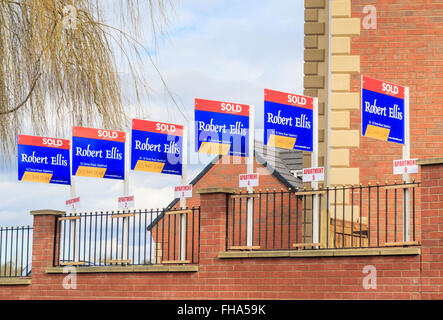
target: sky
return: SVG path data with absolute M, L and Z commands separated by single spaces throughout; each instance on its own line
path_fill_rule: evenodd
M 145 119 L 186 125 L 192 129 L 195 98 L 234 102 L 255 105 L 256 138 L 263 141 L 263 92 L 265 88 L 294 93 L 303 94 L 303 1 L 283 0 L 274 1 L 268 0 L 180 0 L 174 2 L 174 10 L 168 13 L 170 21 L 158 38 L 157 47 L 153 46 L 152 40 L 149 36 L 149 19 L 142 15 L 140 21 L 144 27 L 141 32 L 141 41 L 148 51 L 141 54 L 143 65 L 139 72 L 147 82 L 150 92 L 149 97 L 144 97 L 135 112 L 135 101 L 130 100 L 133 92 L 128 76 L 126 64 L 118 58 L 123 90 L 129 96 L 126 107 L 131 116 Z M 0 167 L 0 226 L 32 225 L 31 210 L 50 209 L 65 210 L 65 201 L 70 198 L 70 186 L 17 181 L 17 163 L 6 167 Z M 129 175 L 129 193 L 135 196 L 136 209 L 164 208 L 173 200 L 173 187 L 180 184 L 180 176 L 131 171 Z M 76 194 L 81 200 L 79 212 L 117 210 L 117 198 L 123 195 L 123 181 L 81 177 L 75 177 Z M 191 138 L 187 181 L 191 181 L 213 157 L 194 153 Z M 185 116 L 180 113 L 169 95 L 172 95 Z M 156 69 L 156 67 L 167 85 L 167 91 Z M 190 130 L 189 137 L 194 136 Z M 71 139 L 67 136 L 59 138 Z

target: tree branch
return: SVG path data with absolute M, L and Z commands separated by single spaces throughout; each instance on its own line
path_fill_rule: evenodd
M 27 95 L 23 101 L 13 108 L 5 111 L 0 111 L 0 115 L 4 115 L 15 112 L 19 109 L 24 106 L 31 96 L 36 86 L 38 80 L 41 76 L 42 74 L 39 72 L 34 79 L 32 83 L 32 85 Z

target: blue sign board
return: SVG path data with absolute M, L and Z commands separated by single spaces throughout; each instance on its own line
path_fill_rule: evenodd
M 247 105 L 224 102 L 199 99 L 195 99 L 195 130 L 196 152 L 223 155 L 231 155 L 235 156 L 248 157 L 249 153 L 249 106 Z
M 124 132 L 78 127 L 73 128 L 72 174 L 75 176 L 81 176 L 102 178 L 117 179 L 123 180 L 125 177 L 125 142 L 126 136 Z
M 70 140 L 22 135 L 18 135 L 18 181 L 29 181 L 47 183 L 71 185 L 70 166 Z
M 180 175 L 182 174 L 183 132 L 183 126 L 179 125 L 143 120 L 133 119 L 132 127 L 131 160 L 131 169 L 137 171 L 153 172 Z
M 362 136 L 403 144 L 405 143 L 405 87 L 363 76 L 362 79 L 362 112 L 361 116 L 362 126 Z
M 265 89 L 264 114 L 264 145 L 294 150 L 313 151 L 313 126 L 314 122 L 313 115 L 313 108 L 314 98 Z

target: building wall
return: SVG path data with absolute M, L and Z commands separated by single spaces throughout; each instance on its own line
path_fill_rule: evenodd
M 361 74 L 410 87 L 410 134 L 411 158 L 425 159 L 442 155 L 443 145 L 443 19 L 443 4 L 439 0 L 427 1 L 367 0 L 352 0 L 352 18 L 361 18 L 362 24 L 360 36 L 352 38 L 351 45 L 351 54 L 360 56 L 360 70 Z M 371 138 L 359 137 L 359 149 L 352 149 L 350 157 L 351 166 L 360 168 L 360 182 L 365 183 L 371 181 L 400 180 L 401 176 L 392 175 L 392 160 L 402 159 L 402 146 L 395 143 L 379 141 Z M 365 16 L 364 7 L 371 4 L 376 10 L 376 29 L 366 29 L 363 24 Z M 350 127 L 354 130 L 360 130 L 360 108 L 351 111 L 350 118 Z M 355 74 L 351 80 L 351 91 L 358 95 L 360 91 L 360 74 Z
M 317 256 L 302 257 L 307 251 L 289 256 L 273 257 L 268 253 L 256 258 L 248 258 L 241 252 L 236 256 L 222 258 L 226 243 L 226 193 L 204 191 L 220 185 L 238 187 L 238 173 L 246 172 L 246 165 L 227 167 L 217 165 L 212 168 L 214 176 L 223 180 L 204 179 L 193 188 L 202 194 L 188 201 L 188 205 L 200 205 L 200 253 L 198 269 L 187 269 L 177 266 L 166 271 L 162 268 L 135 272 L 129 267 L 121 267 L 118 272 L 107 272 L 105 267 L 100 272 L 88 273 L 77 272 L 77 289 L 67 290 L 62 286 L 66 277 L 61 268 L 52 268 L 55 218 L 52 214 L 34 216 L 33 266 L 31 284 L 5 285 L 6 281 L 0 280 L 0 299 L 423 299 L 443 299 L 443 166 L 441 162 L 422 164 L 419 176 L 421 181 L 419 198 L 421 254 L 392 255 L 402 249 L 395 249 L 386 255 L 352 256 L 357 251 L 350 251 L 348 256 L 322 256 L 321 251 Z M 305 28 L 305 33 L 319 36 L 329 34 L 324 14 L 330 11 L 338 24 L 333 26 L 332 76 L 335 80 L 331 88 L 332 92 L 329 115 L 327 105 L 323 105 L 323 119 L 331 118 L 331 136 L 323 131 L 323 139 L 330 142 L 331 184 L 353 184 L 356 172 L 360 182 L 394 179 L 392 175 L 392 160 L 401 156 L 401 147 L 394 144 L 356 136 L 356 132 L 360 132 L 359 87 L 361 74 L 409 86 L 411 90 L 411 157 L 430 158 L 442 153 L 442 50 L 441 27 L 442 5 L 438 1 L 354 0 L 332 0 L 332 7 L 327 0 L 305 0 L 305 7 L 312 10 L 305 17 L 306 21 L 316 23 Z M 327 83 L 324 65 L 328 53 L 323 40 L 315 36 L 304 45 L 311 50 L 306 56 L 305 75 L 320 76 L 305 81 L 305 88 L 318 91 L 304 91 L 308 95 L 317 96 L 326 104 L 324 86 L 318 86 L 317 81 Z M 361 29 L 363 6 L 373 4 L 377 10 L 377 30 Z M 376 271 L 376 289 L 364 287 L 367 266 Z M 279 188 L 280 184 L 272 175 L 261 179 L 262 188 Z M 325 119 L 319 129 L 327 130 Z M 324 162 L 328 154 L 323 143 Z M 334 167 L 336 171 L 337 180 L 332 180 Z M 335 146 L 334 139 L 342 144 Z
M 318 166 L 326 166 L 328 159 L 327 140 L 328 142 L 328 119 L 329 115 L 327 110 L 328 106 L 328 71 L 329 49 L 329 40 L 327 35 L 329 34 L 329 25 L 328 21 L 329 13 L 329 6 L 326 0 L 305 0 L 305 12 L 304 16 L 305 20 L 304 31 L 305 36 L 304 41 L 304 95 L 318 98 L 319 108 L 319 126 L 318 139 L 319 153 Z M 311 167 L 311 156 L 310 152 L 304 152 L 303 159 L 303 167 Z
M 83 273 L 77 268 L 76 289 L 65 289 L 63 285 L 70 274 L 64 274 L 62 268 L 53 268 L 53 247 L 55 216 L 49 211 L 34 215 L 34 226 L 32 284 L 24 285 L 5 285 L 4 279 L 0 279 L 0 299 L 442 299 L 443 259 L 442 245 L 443 225 L 442 215 L 443 211 L 443 163 L 441 158 L 439 162 L 422 166 L 422 234 L 421 253 L 405 253 L 405 248 L 389 249 L 375 249 L 387 255 L 357 255 L 354 249 L 341 250 L 343 256 L 324 256 L 328 251 L 322 251 L 316 256 L 307 257 L 313 250 L 299 252 L 290 257 L 282 254 L 273 256 L 268 252 L 258 257 L 247 258 L 248 252 L 237 252 L 230 256 L 225 253 L 226 211 L 226 193 L 201 190 L 200 206 L 201 210 L 200 262 L 197 269 L 183 269 L 190 266 L 179 266 L 166 270 L 157 265 L 152 269 L 136 272 L 130 267 L 104 267 L 94 273 Z M 366 287 L 365 279 L 368 275 L 368 267 L 376 278 L 375 282 L 369 282 L 376 287 Z M 92 267 L 82 267 L 86 270 Z
M 422 299 L 443 299 L 443 157 L 436 161 L 430 160 L 422 160 L 420 174 L 422 183 L 421 186 L 421 200 L 422 238 L 421 242 L 423 246 L 422 251 L 421 267 L 422 273 Z
M 325 155 L 325 166 L 328 171 L 330 185 L 352 184 L 401 180 L 401 176 L 392 174 L 392 160 L 402 159 L 402 145 L 361 136 L 361 75 L 396 83 L 410 88 L 410 157 L 421 159 L 431 158 L 442 154 L 443 146 L 443 48 L 442 23 L 443 5 L 439 0 L 428 1 L 368 0 L 305 0 L 305 94 L 319 97 L 321 103 L 325 102 L 326 106 L 320 108 L 319 130 L 320 144 L 320 156 Z M 330 45 L 330 60 L 328 63 L 328 50 L 323 51 L 322 45 L 331 34 Z M 331 18 L 330 30 L 323 16 L 330 13 Z M 322 95 L 323 91 L 329 89 L 330 94 L 328 102 Z M 323 72 L 323 62 L 329 65 L 330 74 Z M 314 55 L 322 57 L 321 61 L 314 61 Z M 303 166 L 310 166 L 307 156 Z M 411 179 L 416 179 L 418 175 L 412 175 Z M 326 115 L 321 115 L 324 108 Z

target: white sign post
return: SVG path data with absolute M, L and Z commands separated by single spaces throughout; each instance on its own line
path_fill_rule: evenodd
M 180 248 L 179 256 L 179 260 L 184 261 L 186 257 L 185 258 L 186 249 L 185 244 L 186 246 L 186 231 L 187 227 L 186 225 L 187 219 L 186 221 L 187 214 L 183 212 L 180 216 L 180 243 L 179 250 Z M 181 185 L 184 186 L 186 185 L 187 173 L 187 126 L 183 126 L 183 130 L 182 153 L 182 166 Z M 181 209 L 186 209 L 186 196 L 184 191 L 180 197 L 180 205 Z M 192 186 L 191 188 L 191 198 L 192 196 Z
M 131 138 L 130 134 L 126 134 L 125 149 L 125 178 L 123 181 L 123 191 L 124 197 L 119 198 L 118 204 L 120 210 L 120 203 L 121 203 L 120 199 L 123 199 L 122 203 L 125 204 L 125 208 L 121 208 L 124 210 L 129 208 L 128 204 L 130 204 L 132 200 L 132 207 L 134 204 L 134 196 L 131 201 L 129 194 L 130 159 L 129 155 L 130 151 L 130 144 Z M 122 245 L 123 247 L 122 260 L 128 260 L 129 235 L 129 217 L 124 216 L 122 225 L 123 229 L 123 241 Z
M 248 148 L 247 169 L 247 174 L 253 174 L 254 168 L 254 141 L 255 119 L 254 106 L 250 104 L 249 113 L 249 144 Z M 247 199 L 247 221 L 246 246 L 252 247 L 253 243 L 253 198 L 251 197 Z M 253 187 L 248 185 L 247 189 L 248 193 L 253 193 Z
M 313 107 L 313 119 L 314 117 L 313 126 L 313 152 L 311 156 L 311 168 L 317 168 L 318 164 L 318 98 L 314 98 Z M 319 216 L 320 216 L 318 195 L 314 194 L 313 200 L 312 213 L 312 243 L 319 243 Z M 318 180 L 312 180 L 311 185 L 314 190 L 318 189 Z
M 69 221 L 71 225 L 70 227 L 72 231 L 73 236 L 71 239 L 71 245 L 73 249 L 73 261 L 77 262 L 79 258 L 79 241 L 77 229 L 77 219 L 73 219 Z M 71 176 L 70 195 L 71 199 L 67 201 L 66 200 L 66 205 L 68 205 L 68 201 L 70 201 L 72 206 L 71 213 L 76 214 L 80 199 L 80 197 L 76 197 L 76 191 L 75 176 Z M 71 146 L 70 156 L 71 158 L 70 160 L 72 165 L 73 155 L 73 147 Z

